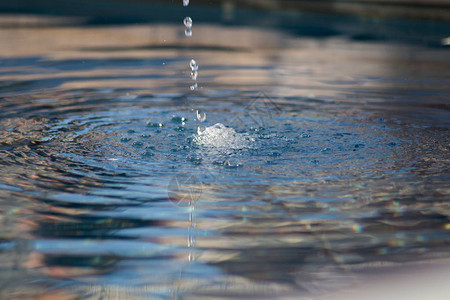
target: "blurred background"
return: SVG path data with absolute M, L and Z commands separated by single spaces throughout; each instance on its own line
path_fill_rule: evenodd
M 394 0 L 390 1 L 378 0 L 321 0 L 317 1 L 307 0 L 263 0 L 259 1 L 245 0 L 241 1 L 225 0 L 221 1 L 217 0 L 198 0 L 191 4 L 208 9 L 218 7 L 231 14 L 233 7 L 277 11 L 282 10 L 314 12 L 331 12 L 337 14 L 349 14 L 361 17 L 397 18 L 402 17 L 418 19 L 445 20 L 449 19 L 447 11 L 450 4 L 448 0 Z M 74 16 L 88 16 L 92 18 L 91 22 L 105 23 L 120 22 L 171 22 L 175 20 L 177 9 L 169 7 L 177 1 L 166 1 L 162 0 L 152 1 L 139 0 L 127 1 L 114 0 L 106 1 L 53 1 L 49 0 L 40 2 L 22 0 L 11 2 L 4 1 L 0 5 L 2 11 L 12 13 L 31 13 Z M 221 18 L 217 14 L 203 15 L 203 22 L 218 22 Z

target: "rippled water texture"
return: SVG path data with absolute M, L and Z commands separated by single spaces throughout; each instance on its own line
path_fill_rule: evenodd
M 318 36 L 305 33 L 310 19 L 327 20 L 328 15 L 299 16 L 295 31 L 267 25 L 203 24 L 198 14 L 192 37 L 186 38 L 181 17 L 179 24 L 159 23 L 136 25 L 92 25 L 4 26 L 0 28 L 0 227 L 0 299 L 36 299 L 43 294 L 56 299 L 191 299 L 279 297 L 283 295 L 314 296 L 343 287 L 379 268 L 433 261 L 449 263 L 449 188 L 450 62 L 448 47 L 438 45 L 446 24 L 410 33 L 407 28 L 424 28 L 422 23 L 372 23 L 376 38 L 365 38 L 363 21 L 355 19 L 324 25 L 337 32 Z M 198 89 L 191 92 L 189 60 L 194 57 L 199 66 Z M 196 116 L 199 109 L 206 113 L 206 121 L 200 122 Z M 397 39 L 391 33 L 410 35 Z

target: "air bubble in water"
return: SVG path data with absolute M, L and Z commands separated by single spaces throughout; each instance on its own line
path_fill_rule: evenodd
M 185 36 L 188 37 L 192 36 L 192 30 L 189 28 L 188 27 L 185 31 Z
M 190 17 L 186 17 L 184 20 L 184 25 L 189 29 L 191 28 L 193 23 L 191 18 Z
M 196 71 L 198 70 L 198 66 L 197 62 L 193 59 L 191 59 L 190 63 L 190 67 L 192 71 Z
M 189 0 L 183 0 L 183 6 L 188 6 L 189 4 Z
M 198 72 L 196 71 L 192 71 L 190 75 L 192 80 L 197 80 Z
M 196 113 L 196 117 L 198 121 L 203 122 L 206 120 L 206 113 L 200 110 L 197 110 Z

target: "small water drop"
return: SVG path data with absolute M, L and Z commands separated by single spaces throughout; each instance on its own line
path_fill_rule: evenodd
M 148 123 L 147 121 L 147 127 L 154 127 L 159 128 L 164 126 L 164 124 L 162 123 L 154 123 L 149 121 Z
M 183 0 L 183 6 L 185 6 L 185 7 L 189 5 L 189 0 Z
M 242 165 L 239 160 L 238 160 L 235 158 L 231 158 L 229 159 L 224 162 L 224 166 L 228 168 L 237 168 L 242 166 Z
M 188 27 L 185 31 L 185 36 L 187 37 L 191 37 L 192 35 L 192 30 L 189 28 Z
M 191 28 L 193 23 L 191 18 L 190 17 L 186 17 L 184 20 L 184 25 L 189 29 Z
M 173 115 L 171 120 L 173 123 L 180 124 L 184 125 L 185 123 L 188 119 L 184 117 Z
M 196 82 L 195 84 L 190 86 L 190 90 L 192 91 L 196 90 L 198 86 Z
M 135 142 L 132 144 L 132 147 L 137 148 L 142 148 L 143 147 L 143 143 L 139 141 Z
M 188 161 L 196 165 L 202 164 L 201 163 L 203 159 L 201 156 L 202 155 L 196 154 L 191 154 L 186 157 L 187 161 Z
M 143 155 L 143 156 L 148 157 L 156 155 L 151 151 L 149 150 L 146 150 Z
M 192 71 L 190 75 L 192 80 L 197 80 L 198 74 L 198 72 L 196 71 Z
M 198 121 L 203 122 L 206 120 L 206 113 L 200 110 L 197 110 L 196 113 L 196 117 Z
M 198 66 L 197 62 L 193 59 L 191 59 L 190 62 L 190 67 L 192 71 L 198 71 Z

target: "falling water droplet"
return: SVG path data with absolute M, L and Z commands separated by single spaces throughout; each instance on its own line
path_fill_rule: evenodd
M 197 89 L 198 85 L 197 87 L 197 83 L 195 83 L 195 84 L 190 86 L 190 90 L 192 90 L 192 91 Z
M 192 71 L 190 75 L 192 80 L 197 80 L 198 72 L 196 71 Z
M 192 36 L 192 30 L 189 28 L 188 27 L 185 31 L 185 36 L 188 37 Z
M 184 25 L 189 29 L 191 28 L 193 23 L 191 18 L 190 17 L 186 17 L 184 20 Z
M 188 6 L 189 4 L 189 0 L 183 0 L 183 6 Z
M 198 70 L 198 66 L 197 62 L 193 59 L 191 59 L 190 63 L 190 67 L 192 71 L 196 71 Z
M 197 110 L 196 113 L 196 117 L 198 121 L 203 122 L 206 120 L 206 113 L 200 110 Z
M 192 234 L 191 236 L 190 234 L 188 242 L 188 247 L 191 247 L 195 245 L 195 238 Z

